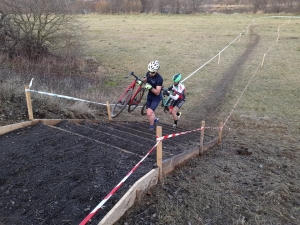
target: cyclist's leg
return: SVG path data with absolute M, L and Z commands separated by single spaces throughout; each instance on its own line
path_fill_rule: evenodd
M 173 109 L 176 102 L 177 101 L 175 101 L 172 99 L 169 106 L 169 114 L 172 114 Z
M 154 112 L 158 105 L 159 105 L 160 101 L 160 99 L 149 99 L 149 101 L 147 101 L 147 103 L 146 107 L 147 107 L 146 111 L 148 118 L 150 126 L 150 128 L 154 127 L 154 120 L 156 119 L 155 114 Z
M 181 108 L 185 101 L 183 100 L 177 100 L 174 107 L 173 108 L 172 113 L 174 121 L 174 125 L 172 126 L 177 127 L 178 117 L 181 113 L 179 113 L 179 109 Z
M 185 100 L 178 100 L 176 104 L 175 108 L 177 119 L 180 119 L 178 118 L 181 114 L 181 112 L 179 112 L 180 109 L 185 102 Z

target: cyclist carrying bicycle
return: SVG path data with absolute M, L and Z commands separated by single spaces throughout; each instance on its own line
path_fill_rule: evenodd
M 163 79 L 161 75 L 158 72 L 160 65 L 159 63 L 156 59 L 155 61 L 151 61 L 148 65 L 148 72 L 147 72 L 144 80 L 142 81 L 146 82 L 145 89 L 146 87 L 149 91 L 148 92 L 146 104 L 146 114 L 147 114 L 150 125 L 150 130 L 154 130 L 155 126 L 153 125 L 158 122 L 158 118 L 155 117 L 155 113 L 154 112 L 161 100 L 161 92 L 163 83 Z
M 177 127 L 177 123 L 181 115 L 181 111 L 180 113 L 179 110 L 185 102 L 185 97 L 186 89 L 183 83 L 181 82 L 180 81 L 182 77 L 183 76 L 179 73 L 175 73 L 177 74 L 173 75 L 172 80 L 174 82 L 172 86 L 168 88 L 164 88 L 163 90 L 168 93 L 165 93 L 173 99 L 169 108 L 169 113 L 173 115 L 174 122 L 173 127 L 175 128 Z

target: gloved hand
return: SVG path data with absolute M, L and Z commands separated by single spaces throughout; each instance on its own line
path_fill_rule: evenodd
M 174 99 L 172 100 L 176 100 L 180 97 L 179 96 L 178 94 L 174 95 L 170 94 L 170 98 Z
M 145 88 L 149 90 L 152 88 L 151 84 L 147 83 L 146 82 Z
M 168 96 L 170 95 L 169 91 L 167 91 L 163 90 L 163 95 Z
M 142 81 L 138 80 L 135 82 L 139 85 L 143 84 L 142 83 Z

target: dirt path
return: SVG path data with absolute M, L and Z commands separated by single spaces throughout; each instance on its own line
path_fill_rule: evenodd
M 205 110 L 204 117 L 209 119 L 210 115 L 218 114 L 220 111 L 222 107 L 225 102 L 226 94 L 228 92 L 236 77 L 239 70 L 241 70 L 258 44 L 260 40 L 260 36 L 256 34 L 253 33 L 253 27 L 251 27 L 250 32 L 250 36 L 247 48 L 243 54 L 239 56 L 235 62 L 228 70 L 224 72 L 223 78 L 218 82 L 214 88 L 213 87 L 212 93 L 203 105 L 201 105 Z

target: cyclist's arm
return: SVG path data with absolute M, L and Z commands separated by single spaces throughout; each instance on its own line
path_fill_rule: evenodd
M 181 82 L 178 86 L 178 88 L 174 88 L 172 85 L 172 89 L 174 93 L 173 95 L 170 95 L 171 98 L 175 100 L 179 99 L 183 99 L 185 94 L 185 87 Z
M 153 94 L 158 95 L 161 93 L 162 87 L 163 86 L 156 86 L 156 88 L 152 88 L 148 91 L 151 91 Z
M 173 86 L 171 86 L 167 88 L 169 90 L 167 91 L 172 91 Z

